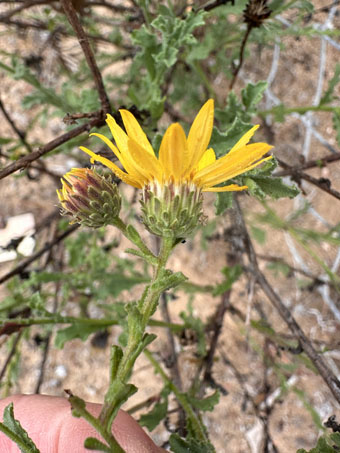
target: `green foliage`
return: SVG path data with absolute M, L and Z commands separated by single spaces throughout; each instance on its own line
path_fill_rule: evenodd
M 204 412 L 208 411 L 212 412 L 215 406 L 219 402 L 220 394 L 217 390 L 209 396 L 203 399 L 196 398 L 189 395 L 188 396 L 188 400 L 190 403 L 194 408 Z
M 334 100 L 338 100 L 339 98 L 340 97 L 334 95 L 334 91 L 337 85 L 339 84 L 340 80 L 340 65 L 338 62 L 335 67 L 335 69 L 334 74 L 332 78 L 329 82 L 327 90 L 325 92 L 322 97 L 320 101 L 320 105 L 325 104 L 331 103 Z
M 316 447 L 311 449 L 311 450 L 300 449 L 296 452 L 299 453 L 336 453 L 339 451 L 340 443 L 340 435 L 339 433 L 335 433 L 330 435 L 325 435 L 319 438 Z
M 171 10 L 160 4 L 161 13 L 151 22 L 150 26 L 144 25 L 132 34 L 132 42 L 141 48 L 134 60 L 131 72 L 133 77 L 132 82 L 129 88 L 129 94 L 134 103 L 141 108 L 147 108 L 153 117 L 158 119 L 163 112 L 163 105 L 165 100 L 161 92 L 160 87 L 168 70 L 176 64 L 180 54 L 188 50 L 197 42 L 192 32 L 199 26 L 204 24 L 204 12 L 194 13 L 189 13 L 185 19 L 178 19 Z M 140 72 L 146 69 L 147 73 L 140 79 Z
M 88 336 L 97 331 L 98 331 L 98 326 L 94 325 L 95 326 L 74 323 L 75 324 L 63 329 L 58 330 L 55 340 L 55 345 L 58 349 L 62 349 L 64 347 L 65 343 L 76 338 L 78 338 L 84 341 L 88 338 Z
M 0 431 L 8 436 L 12 441 L 16 443 L 22 453 L 40 453 L 40 450 L 36 447 L 34 443 L 27 433 L 21 425 L 19 421 L 14 418 L 14 412 L 13 403 L 10 403 L 4 410 L 3 419 L 3 423 L 0 423 Z
M 166 418 L 168 409 L 168 397 L 170 393 L 170 389 L 166 387 L 162 391 L 160 397 L 161 397 L 160 401 L 155 404 L 151 411 L 146 414 L 144 414 L 140 417 L 139 422 L 142 426 L 146 427 L 150 432 L 154 430 L 159 424 L 162 420 Z
M 177 453 L 214 453 L 215 451 L 211 444 L 207 444 L 198 441 L 194 439 L 185 440 L 176 434 L 172 434 L 169 441 L 172 452 Z
M 241 265 L 234 265 L 236 266 L 228 267 L 224 267 L 221 271 L 222 273 L 225 277 L 225 281 L 220 284 L 217 285 L 213 292 L 213 296 L 217 296 L 221 295 L 230 289 L 235 281 L 239 278 L 242 273 L 242 269 Z

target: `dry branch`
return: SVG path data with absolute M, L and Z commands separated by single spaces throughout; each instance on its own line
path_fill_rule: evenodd
M 101 115 L 86 123 L 79 126 L 62 135 L 51 141 L 36 151 L 34 151 L 4 168 L 0 172 L 0 180 L 11 174 L 21 169 L 27 168 L 30 164 L 49 152 L 73 138 L 76 137 L 82 133 L 91 129 L 91 128 L 100 126 L 104 124 L 104 120 Z
M 338 403 L 340 403 L 340 382 L 328 366 L 323 358 L 317 353 L 309 340 L 304 333 L 301 328 L 292 315 L 290 311 L 285 305 L 279 296 L 274 290 L 267 280 L 266 278 L 259 268 L 255 251 L 249 235 L 246 226 L 240 206 L 236 196 L 235 198 L 235 205 L 238 225 L 243 238 L 245 249 L 249 259 L 252 272 L 260 286 L 289 328 L 299 342 L 303 349 L 318 371 L 320 375 L 332 393 Z

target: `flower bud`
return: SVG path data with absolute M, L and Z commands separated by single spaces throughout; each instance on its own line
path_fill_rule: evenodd
M 61 212 L 64 215 L 68 215 L 72 217 L 71 223 L 79 223 L 86 226 L 97 228 L 113 223 L 119 214 L 121 206 L 121 198 L 117 186 L 113 181 L 111 175 L 101 175 L 93 169 L 78 168 L 74 168 L 61 178 L 62 184 L 62 188 L 57 191 L 58 197 L 62 207 Z
M 201 190 L 191 183 L 185 183 L 177 185 L 171 182 L 167 184 L 160 184 L 155 181 L 146 185 L 143 189 L 141 203 L 143 216 L 142 217 L 143 222 L 148 230 L 153 234 L 164 237 L 183 238 L 189 236 L 202 221 L 203 216 L 202 205 L 202 195 Z

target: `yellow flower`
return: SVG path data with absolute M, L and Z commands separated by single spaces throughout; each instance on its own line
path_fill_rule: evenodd
M 119 126 L 111 115 L 107 115 L 107 123 L 115 140 L 116 146 L 104 135 L 96 133 L 90 134 L 97 136 L 111 149 L 123 166 L 124 170 L 120 169 L 116 164 L 84 147 L 79 147 L 85 152 L 91 156 L 91 161 L 98 161 L 108 167 L 123 181 L 139 189 L 156 184 L 162 186 L 170 184 L 177 188 L 182 185 L 193 186 L 197 191 L 213 192 L 236 191 L 244 190 L 248 186 L 240 186 L 233 184 L 221 187 L 216 186 L 254 168 L 271 157 L 261 158 L 273 147 L 265 143 L 259 143 L 247 144 L 259 126 L 255 126 L 246 133 L 227 154 L 217 160 L 213 149 L 208 147 L 210 140 L 213 126 L 214 108 L 213 100 L 209 99 L 202 107 L 194 121 L 187 137 L 181 125 L 177 123 L 172 124 L 166 131 L 162 140 L 158 159 L 146 135 L 133 115 L 128 110 L 120 110 L 126 132 Z

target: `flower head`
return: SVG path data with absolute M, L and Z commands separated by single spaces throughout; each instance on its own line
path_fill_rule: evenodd
M 124 182 L 142 190 L 142 201 L 143 221 L 149 230 L 155 234 L 174 237 L 184 237 L 192 232 L 202 218 L 202 191 L 212 192 L 237 191 L 247 189 L 247 186 L 232 184 L 220 187 L 218 185 L 254 168 L 272 156 L 262 158 L 272 147 L 265 143 L 247 144 L 259 126 L 255 126 L 246 133 L 226 155 L 217 160 L 213 148 L 208 148 L 213 128 L 214 106 L 213 100 L 209 99 L 203 106 L 194 120 L 187 137 L 181 125 L 177 123 L 171 125 L 164 134 L 157 157 L 146 135 L 133 115 L 128 110 L 119 110 L 126 130 L 124 131 L 111 115 L 107 115 L 107 123 L 115 141 L 115 145 L 104 135 L 97 133 L 90 134 L 100 138 L 113 152 L 124 168 L 124 171 L 114 163 L 84 147 L 79 147 L 91 157 L 91 162 L 98 161 L 108 167 Z
M 98 161 L 108 167 L 124 182 L 138 188 L 142 188 L 154 182 L 165 185 L 171 182 L 176 185 L 187 184 L 192 184 L 203 191 L 210 191 L 214 192 L 244 190 L 246 186 L 241 187 L 234 184 L 216 188 L 217 185 L 252 169 L 271 157 L 262 158 L 272 147 L 265 143 L 247 144 L 259 126 L 255 126 L 244 135 L 226 155 L 217 160 L 213 148 L 208 148 L 213 126 L 214 107 L 213 100 L 209 99 L 202 107 L 194 121 L 187 137 L 181 125 L 177 123 L 172 124 L 166 131 L 162 140 L 158 158 L 144 132 L 133 115 L 128 110 L 120 110 L 126 132 L 119 126 L 111 115 L 107 115 L 107 123 L 115 140 L 116 146 L 104 135 L 96 133 L 90 134 L 98 137 L 112 150 L 123 166 L 124 171 L 108 159 L 99 155 L 84 147 L 79 147 L 90 156 L 92 161 Z
M 78 168 L 74 168 L 62 177 L 62 188 L 56 191 L 62 207 L 62 214 L 72 216 L 72 223 L 77 223 L 96 228 L 112 223 L 119 215 L 121 205 L 121 201 L 117 186 L 112 180 L 110 175 L 102 176 L 92 169 Z

